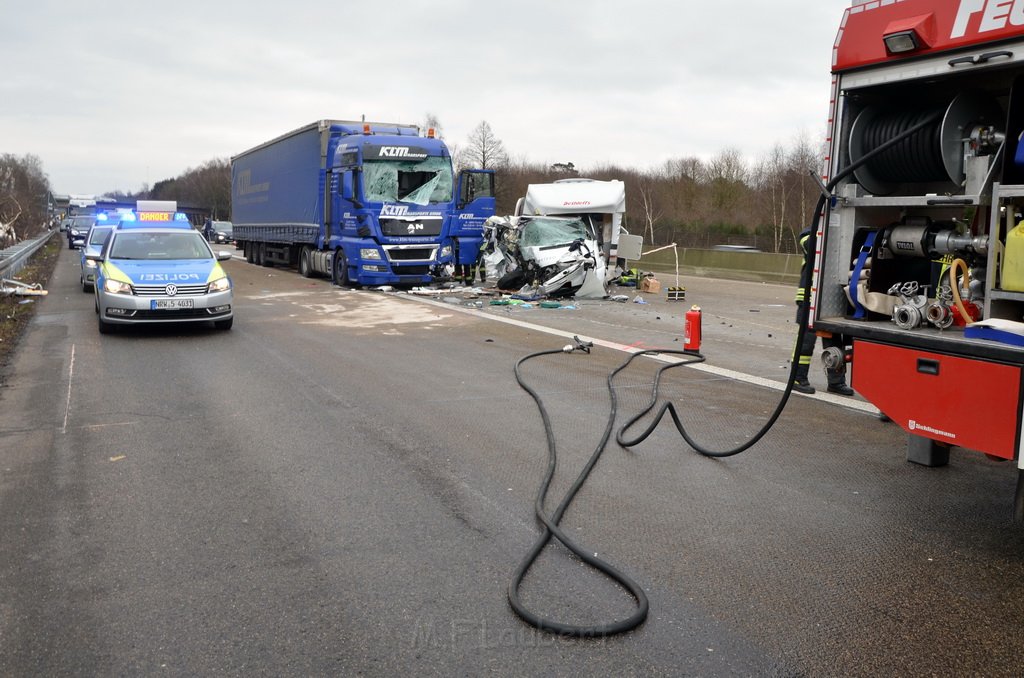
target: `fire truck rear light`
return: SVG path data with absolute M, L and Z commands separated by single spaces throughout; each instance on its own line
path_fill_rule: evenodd
M 883 39 L 889 54 L 895 54 L 911 52 L 917 50 L 921 45 L 915 30 L 910 30 L 885 35 Z

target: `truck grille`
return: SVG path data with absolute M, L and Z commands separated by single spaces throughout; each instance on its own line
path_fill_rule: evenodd
M 431 261 L 434 253 L 434 248 L 430 247 L 422 248 L 386 248 L 389 260 L 394 261 Z
M 135 285 L 134 288 L 136 296 L 149 297 L 162 297 L 171 296 L 167 294 L 167 284 L 158 284 L 156 285 Z M 176 285 L 177 290 L 175 296 L 180 296 L 199 295 L 206 294 L 209 285 L 205 284 L 184 284 Z
M 423 265 L 425 266 L 393 266 L 393 272 L 399 276 L 424 276 L 429 274 L 430 270 L 429 266 Z

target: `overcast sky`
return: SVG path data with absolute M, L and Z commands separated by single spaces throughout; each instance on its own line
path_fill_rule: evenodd
M 572 162 L 583 171 L 607 164 L 646 169 L 684 155 L 708 158 L 731 146 L 753 161 L 776 143 L 789 144 L 801 132 L 816 142 L 824 135 L 829 97 L 831 50 L 847 0 L 504 0 L 390 0 L 386 3 L 189 0 L 159 3 L 33 1 L 4 13 L 7 26 L 0 47 L 0 152 L 39 155 L 56 193 L 89 193 L 139 189 L 212 159 L 228 157 L 319 118 L 361 119 L 421 124 L 430 113 L 439 119 L 449 144 L 463 144 L 474 127 L 485 119 L 513 157 L 544 163 Z

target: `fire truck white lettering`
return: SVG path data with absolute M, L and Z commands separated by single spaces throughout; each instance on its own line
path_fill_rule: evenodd
M 984 32 L 1001 29 L 1005 27 L 1014 0 L 988 0 L 984 14 L 979 28 L 979 32 Z
M 967 34 L 973 15 L 981 14 L 980 20 L 977 30 L 977 34 L 1006 28 L 1007 24 L 1015 26 L 1024 26 L 1024 0 L 962 0 L 950 34 L 950 38 L 961 38 Z
M 1009 15 L 1009 24 L 1016 26 L 1020 26 L 1024 25 L 1024 2 L 1017 0 L 1013 5 L 1013 7 Z

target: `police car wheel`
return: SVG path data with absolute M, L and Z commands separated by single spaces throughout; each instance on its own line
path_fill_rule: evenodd
M 115 325 L 107 322 L 103 320 L 102 315 L 98 315 L 98 329 L 100 334 L 112 334 L 115 330 Z
M 82 289 L 83 293 L 88 293 L 92 292 L 92 286 L 86 282 L 82 282 Z

